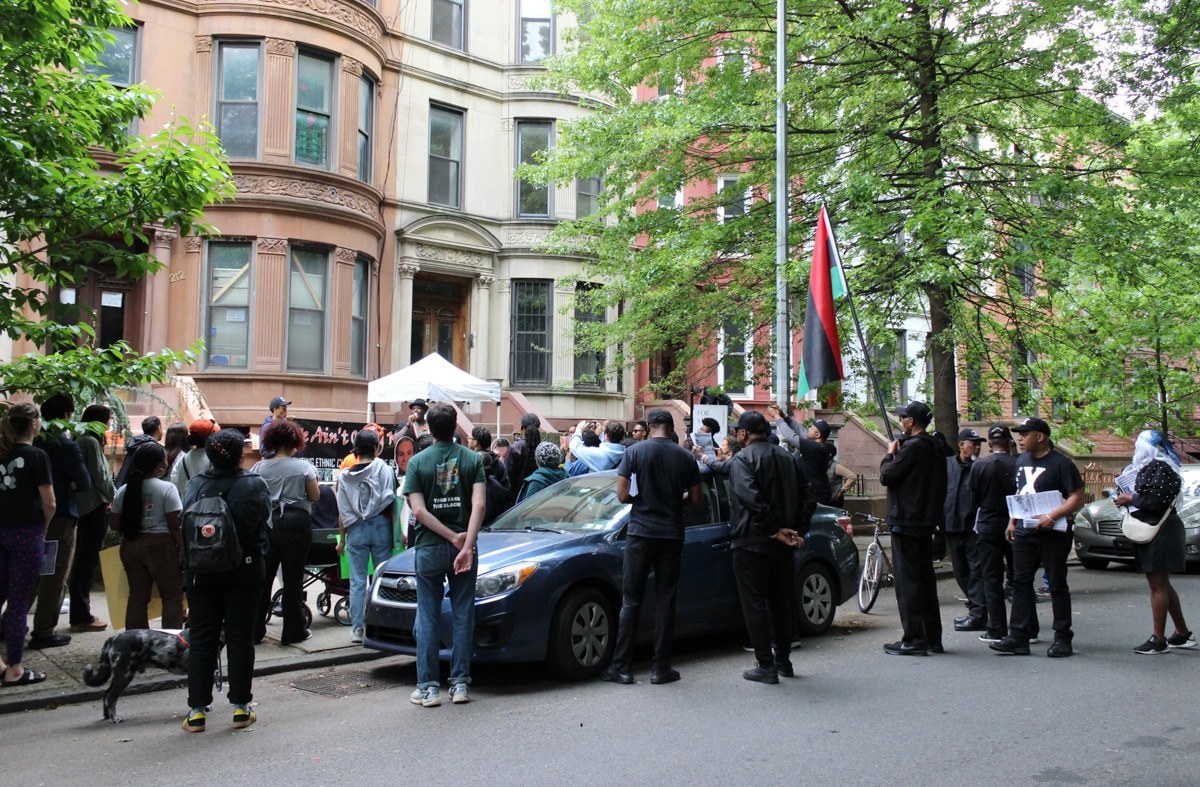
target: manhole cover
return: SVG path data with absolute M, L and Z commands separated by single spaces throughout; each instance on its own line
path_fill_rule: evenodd
M 293 680 L 289 683 L 293 688 L 328 697 L 340 697 L 371 692 L 389 688 L 393 685 L 387 681 L 377 678 L 366 670 L 346 670 L 319 674 Z

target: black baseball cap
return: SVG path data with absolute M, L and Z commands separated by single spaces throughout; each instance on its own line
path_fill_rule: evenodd
M 999 424 L 992 426 L 989 430 L 988 435 L 989 439 L 1004 439 L 1011 440 L 1011 433 L 1009 427 Z
M 1024 433 L 1036 431 L 1049 436 L 1052 432 L 1047 422 L 1039 418 L 1028 418 L 1023 423 L 1011 428 L 1011 432 Z
M 984 438 L 979 435 L 973 428 L 963 428 L 958 435 L 958 443 L 969 441 L 978 442 L 984 442 Z
M 815 419 L 813 425 L 818 431 L 822 439 L 827 439 L 831 431 L 830 425 L 824 419 Z
M 910 401 L 907 405 L 900 407 L 895 410 L 895 414 L 902 418 L 908 417 L 921 424 L 926 425 L 930 423 L 932 419 L 932 411 L 925 403 L 917 401 Z
M 272 411 L 278 407 L 283 406 L 289 406 L 293 403 L 281 396 L 277 396 L 270 400 L 268 411 Z
M 760 413 L 756 411 L 745 411 L 734 425 L 733 429 L 749 431 L 752 434 L 768 434 L 770 431 L 770 427 L 765 417 Z
M 674 418 L 670 412 L 664 409 L 657 408 L 650 411 L 645 418 L 646 424 L 661 424 L 674 425 Z

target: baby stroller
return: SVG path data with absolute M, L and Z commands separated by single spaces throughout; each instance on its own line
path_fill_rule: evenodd
M 303 587 L 307 598 L 307 588 L 319 582 L 323 583 L 323 588 L 318 594 L 316 599 L 318 612 L 323 616 L 329 616 L 331 610 L 336 621 L 348 627 L 351 623 L 349 611 L 349 580 L 341 577 L 339 556 L 336 551 L 338 536 L 336 499 L 332 486 L 322 484 L 321 489 L 321 499 L 313 505 L 312 515 L 313 527 L 313 540 L 310 546 L 304 571 Z M 272 596 L 272 605 L 267 620 L 273 615 L 282 615 L 282 588 Z M 305 626 L 311 626 L 312 612 L 305 603 Z

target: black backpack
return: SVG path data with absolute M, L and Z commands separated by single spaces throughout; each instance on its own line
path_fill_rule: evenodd
M 227 493 L 239 479 L 234 481 L 211 497 L 204 494 L 212 484 L 207 482 L 199 492 L 199 496 L 183 511 L 182 524 L 185 570 L 196 573 L 213 573 L 233 570 L 250 561 L 249 557 L 244 558 L 236 526 L 225 499 Z

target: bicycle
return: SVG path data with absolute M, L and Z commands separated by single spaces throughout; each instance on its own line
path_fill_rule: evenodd
M 890 559 L 880 540 L 881 533 L 886 534 L 884 530 L 886 524 L 885 520 L 868 514 L 857 513 L 853 515 L 860 520 L 874 525 L 873 538 L 866 551 L 863 563 L 863 570 L 858 589 L 858 605 L 861 612 L 868 613 L 876 601 L 881 585 L 891 585 L 894 581 Z

